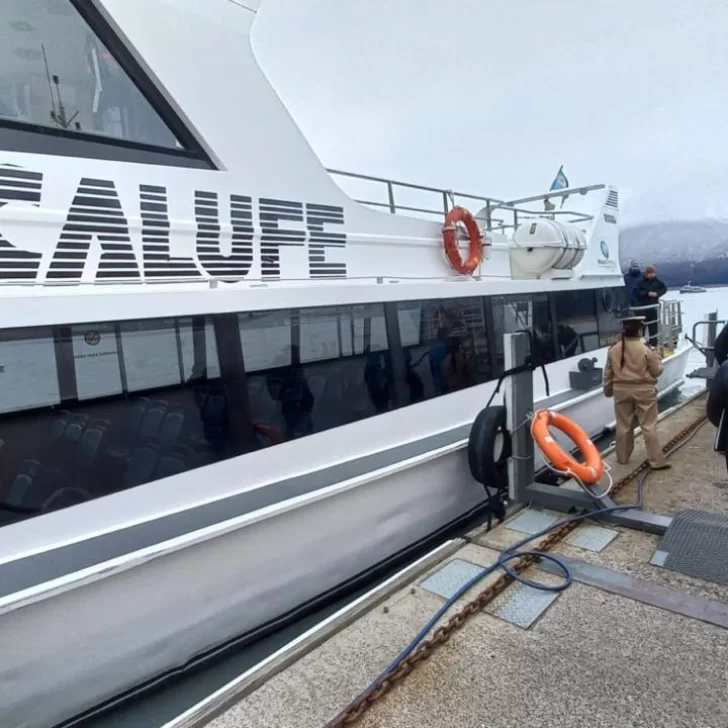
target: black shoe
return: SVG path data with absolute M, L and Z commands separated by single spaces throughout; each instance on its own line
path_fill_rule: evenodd
M 657 467 L 651 467 L 651 470 L 656 471 L 662 471 L 671 469 L 671 464 L 667 463 Z

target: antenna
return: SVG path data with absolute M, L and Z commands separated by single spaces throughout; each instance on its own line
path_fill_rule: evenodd
M 49 93 L 51 100 L 52 106 L 51 115 L 51 119 L 55 120 L 56 116 L 56 110 L 55 103 L 53 95 L 53 91 L 50 72 L 45 45 L 42 43 L 41 45 L 49 89 Z
M 79 111 L 76 111 L 69 119 L 66 115 L 66 112 L 62 100 L 60 88 L 60 80 L 59 76 L 55 74 L 51 75 L 46 50 L 44 44 L 41 44 L 51 100 L 52 107 L 50 113 L 50 117 L 53 122 L 61 128 L 68 129 L 73 125 L 74 130 L 81 131 L 81 126 L 77 119 Z M 53 91 L 54 85 L 58 99 L 58 109 L 56 106 Z

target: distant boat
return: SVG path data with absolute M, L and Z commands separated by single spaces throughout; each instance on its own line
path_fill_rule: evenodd
M 692 285 L 692 281 L 687 282 L 689 283 L 680 288 L 680 293 L 698 293 L 705 292 L 708 290 L 705 288 L 700 286 L 696 286 Z

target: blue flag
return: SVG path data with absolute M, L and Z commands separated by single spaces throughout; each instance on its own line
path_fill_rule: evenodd
M 565 189 L 569 187 L 569 183 L 567 178 L 563 171 L 563 164 L 559 169 L 555 178 L 550 188 L 550 191 L 556 190 Z

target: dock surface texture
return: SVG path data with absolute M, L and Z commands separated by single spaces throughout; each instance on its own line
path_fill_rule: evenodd
M 728 586 L 698 579 L 650 563 L 662 538 L 634 530 L 585 522 L 550 551 L 567 559 L 575 581 L 562 593 L 550 593 L 513 583 L 483 609 L 478 611 L 417 667 L 350 724 L 359 728 L 616 728 L 726 728 L 728 716 Z M 493 564 L 503 549 L 563 515 L 524 508 L 492 531 L 475 530 L 462 540 L 462 547 L 278 674 L 208 724 L 212 728 L 324 728 L 386 668 L 454 592 L 481 568 Z M 723 457 L 712 451 L 714 429 L 708 422 L 670 458 L 673 470 L 650 474 L 645 483 L 645 509 L 672 515 L 689 508 L 728 515 L 728 478 Z M 663 443 L 705 414 L 705 399 L 702 395 L 673 412 L 659 424 Z M 530 579 L 557 585 L 562 579 L 545 560 L 523 572 Z M 454 605 L 439 625 L 503 573 L 497 571 L 475 586 Z M 617 481 L 645 458 L 640 438 L 630 464 L 622 467 L 607 455 Z M 636 483 L 630 483 L 614 497 L 621 504 L 635 501 Z

